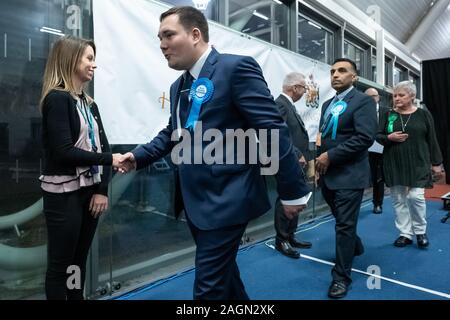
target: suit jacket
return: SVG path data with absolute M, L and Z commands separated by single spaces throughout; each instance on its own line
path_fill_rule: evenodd
M 321 139 L 320 153 L 327 152 L 330 160 L 330 165 L 325 175 L 321 177 L 321 182 L 326 184 L 327 188 L 331 190 L 344 189 L 363 189 L 370 186 L 370 172 L 368 158 L 368 148 L 373 144 L 377 130 L 376 104 L 372 98 L 363 93 L 353 89 L 346 96 L 343 100 L 347 103 L 347 108 L 345 112 L 339 116 L 338 126 L 336 140 L 332 140 L 331 134 L 329 133 Z M 322 128 L 324 120 L 324 112 L 333 99 L 330 99 L 323 104 L 322 109 L 322 114 L 320 122 L 320 128 Z
M 293 105 L 284 95 L 280 95 L 275 101 L 279 108 L 280 113 L 287 125 L 289 130 L 290 135 L 298 157 L 299 158 L 304 154 L 306 161 L 312 160 L 309 152 L 309 137 L 303 121 Z
M 213 128 L 219 130 L 222 135 L 213 141 L 219 145 L 225 141 L 228 129 L 279 129 L 279 169 L 276 175 L 278 193 L 283 200 L 291 200 L 301 198 L 309 192 L 291 142 L 288 130 L 271 95 L 259 66 L 253 58 L 249 57 L 219 53 L 213 48 L 200 73 L 199 78 L 205 77 L 210 79 L 214 86 L 214 93 L 210 101 L 203 104 L 199 116 L 203 131 Z M 210 230 L 228 226 L 246 223 L 251 219 L 264 214 L 270 207 L 265 180 L 260 171 L 261 165 L 248 163 L 249 154 L 247 154 L 245 164 L 205 164 L 193 164 L 183 163 L 178 166 L 178 174 L 179 188 L 176 188 L 176 199 L 181 199 L 188 217 L 197 228 L 204 230 Z M 176 110 L 183 81 L 182 75 L 170 86 L 171 114 L 168 125 L 149 143 L 133 151 L 139 169 L 168 154 L 179 142 L 171 141 L 171 135 L 177 128 Z M 213 142 L 203 142 L 201 148 L 202 152 Z M 194 153 L 194 142 L 192 141 L 190 150 Z M 181 209 L 176 202 L 176 214 Z M 236 157 L 236 147 L 233 151 Z M 222 156 L 225 160 L 225 151 Z

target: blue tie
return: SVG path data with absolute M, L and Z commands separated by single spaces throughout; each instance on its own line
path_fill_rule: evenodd
M 324 114 L 324 118 L 323 116 L 324 122 L 327 119 L 331 112 L 331 109 L 334 104 L 339 100 L 337 94 L 330 103 L 327 108 Z
M 193 82 L 193 78 L 191 74 L 190 74 L 188 70 L 185 74 L 184 79 L 183 85 L 180 92 L 180 124 L 183 128 L 185 124 L 189 115 L 190 108 L 190 104 L 189 97 L 191 87 Z

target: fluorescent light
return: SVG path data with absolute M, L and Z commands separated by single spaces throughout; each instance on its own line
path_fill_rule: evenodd
M 254 15 L 265 20 L 269 20 L 270 19 L 266 16 L 260 13 L 258 13 L 255 9 L 253 12 L 253 16 Z
M 51 30 L 47 30 L 47 29 L 42 28 L 41 27 L 40 32 L 43 32 L 48 33 L 60 36 L 63 36 L 66 35 L 60 32 L 56 32 Z
M 277 0 L 273 0 L 274 2 L 281 5 L 282 4 L 283 4 L 281 1 Z
M 47 27 L 42 27 L 42 29 L 51 31 L 59 33 L 62 33 L 62 31 L 60 30 Z
M 204 11 L 206 10 L 208 5 L 210 1 L 211 0 L 195 0 L 191 1 L 193 2 L 195 6 L 198 10 L 202 10 Z
M 321 30 L 323 28 L 319 26 L 318 25 L 313 23 L 314 22 L 308 21 L 308 24 L 316 28 Z

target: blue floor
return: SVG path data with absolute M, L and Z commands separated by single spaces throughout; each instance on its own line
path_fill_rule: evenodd
M 439 221 L 447 212 L 440 210 L 442 202 L 427 201 L 428 231 L 430 246 L 426 249 L 419 249 L 415 243 L 404 248 L 397 248 L 392 245 L 398 234 L 394 224 L 394 215 L 390 199 L 387 198 L 384 205 L 384 212 L 380 215 L 371 214 L 371 205 L 362 206 L 358 227 L 358 232 L 365 246 L 365 254 L 354 259 L 353 268 L 366 273 L 369 266 L 376 266 L 381 272 L 380 276 L 387 278 L 378 281 L 379 285 L 374 289 L 368 289 L 377 284 L 377 280 L 359 272 L 352 272 L 353 284 L 345 300 L 411 300 L 450 299 L 450 223 L 443 224 Z M 334 258 L 334 220 L 329 216 L 319 220 L 313 224 L 302 226 L 297 234 L 298 238 L 313 242 L 313 249 L 301 250 L 302 258 L 298 260 L 285 257 L 272 248 L 273 239 L 240 250 L 237 259 L 243 281 L 251 299 L 260 300 L 320 300 L 327 299 L 327 291 L 331 278 L 331 267 L 326 262 L 332 262 Z M 194 273 L 192 269 L 129 293 L 117 298 L 125 300 L 191 300 Z M 324 261 L 314 261 L 319 258 Z

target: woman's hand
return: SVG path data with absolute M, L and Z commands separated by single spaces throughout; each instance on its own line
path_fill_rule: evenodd
M 397 142 L 403 142 L 407 140 L 408 136 L 408 134 L 404 133 L 400 132 L 402 131 L 396 131 L 398 132 L 394 132 L 388 135 L 387 137 L 390 141 Z
M 89 210 L 94 218 L 98 218 L 102 213 L 108 209 L 108 197 L 105 196 L 100 194 L 94 194 L 91 199 L 90 203 Z
M 438 166 L 432 166 L 432 170 L 433 180 L 438 181 L 443 178 L 445 172 L 441 166 L 440 165 Z

